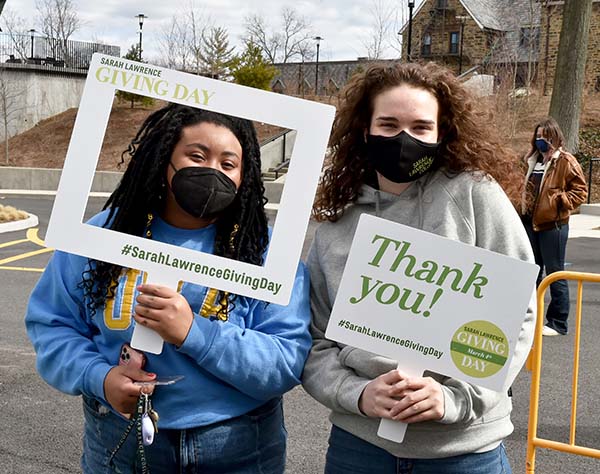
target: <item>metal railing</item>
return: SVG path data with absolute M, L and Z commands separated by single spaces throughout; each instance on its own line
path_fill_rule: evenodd
M 118 57 L 120 56 L 120 47 L 116 46 L 97 43 L 72 40 L 63 40 L 41 36 L 21 34 L 0 33 L 0 62 L 10 64 L 33 65 L 50 69 L 61 68 L 88 69 L 93 54 L 97 52 Z
M 275 141 L 281 137 L 286 135 L 293 130 L 286 129 L 264 140 L 259 143 L 260 147 L 262 147 L 271 142 Z
M 281 149 L 281 163 L 277 166 L 270 171 L 275 172 L 275 179 L 278 179 L 280 172 L 284 169 L 289 166 L 290 160 L 286 158 L 286 142 L 288 134 L 293 131 L 288 129 L 281 132 L 261 142 L 260 145 L 261 148 L 266 145 L 279 139 L 282 138 L 283 143 Z
M 594 162 L 600 162 L 600 157 L 594 157 L 589 159 L 588 183 L 588 187 L 587 204 L 590 204 L 592 187 L 592 181 L 593 175 L 592 177 L 593 166 Z
M 281 171 L 288 168 L 289 167 L 290 159 L 286 159 L 288 160 L 285 160 L 280 164 L 272 170 L 275 172 L 275 179 L 277 180 Z
M 527 367 L 532 373 L 530 396 L 530 407 L 527 446 L 526 474 L 535 474 L 535 449 L 540 448 L 550 449 L 562 452 L 600 458 L 600 450 L 576 445 L 575 441 L 577 412 L 579 366 L 579 358 L 581 331 L 583 288 L 583 281 L 600 283 L 600 274 L 560 271 L 551 274 L 542 280 L 537 291 L 537 317 L 533 347 L 528 358 Z M 541 438 L 537 436 L 540 384 L 541 378 L 542 332 L 544 325 L 544 295 L 551 283 L 561 279 L 578 281 L 575 329 L 571 406 L 571 415 L 569 437 L 569 443 L 565 443 Z

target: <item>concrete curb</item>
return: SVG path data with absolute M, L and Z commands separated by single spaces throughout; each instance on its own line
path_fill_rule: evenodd
M 590 214 L 581 212 L 580 214 L 571 215 L 569 222 L 569 238 L 587 237 L 596 238 L 600 238 L 600 215 Z
M 580 208 L 580 212 L 583 214 L 588 214 L 593 215 L 600 216 L 600 204 L 582 204 Z
M 33 227 L 38 225 L 39 221 L 37 216 L 29 213 L 29 218 L 5 223 L 0 223 L 0 233 L 4 233 L 17 231 Z

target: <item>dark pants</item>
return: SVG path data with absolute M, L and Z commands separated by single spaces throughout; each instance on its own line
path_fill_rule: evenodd
M 326 460 L 325 474 L 511 474 L 511 469 L 503 444 L 488 452 L 468 454 L 444 458 L 420 459 L 398 458 L 384 450 L 361 439 L 333 425 L 331 432 Z
M 148 466 L 152 474 L 280 474 L 284 474 L 287 431 L 284 427 L 281 397 L 277 398 L 244 415 L 207 426 L 184 430 L 159 429 L 152 445 L 145 448 Z M 83 443 L 82 470 L 84 474 L 133 474 L 141 472 L 136 453 L 136 434 L 134 429 L 110 465 L 109 458 L 124 432 L 128 422 L 107 410 L 102 410 L 98 402 L 83 396 L 85 422 Z
M 542 282 L 544 268 L 546 275 L 564 270 L 565 258 L 569 227 L 567 224 L 543 231 L 534 231 L 530 222 L 523 222 L 533 249 L 536 264 L 540 265 L 540 271 L 537 281 L 537 287 Z M 547 325 L 562 334 L 566 334 L 568 329 L 567 322 L 570 306 L 568 284 L 566 280 L 558 280 L 550 285 L 551 300 L 546 313 Z

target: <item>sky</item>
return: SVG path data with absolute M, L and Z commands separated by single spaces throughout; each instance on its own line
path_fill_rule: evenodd
M 182 15 L 189 3 L 194 2 L 197 9 L 212 19 L 214 25 L 227 28 L 230 42 L 241 53 L 241 37 L 244 32 L 244 19 L 251 14 L 261 14 L 267 23 L 274 27 L 280 22 L 282 6 L 293 7 L 308 19 L 312 26 L 312 34 L 324 38 L 320 43 L 320 60 L 351 60 L 361 56 L 368 56 L 364 43 L 373 37 L 374 10 L 378 4 L 383 11 L 388 11 L 398 19 L 390 18 L 388 42 L 396 47 L 386 47 L 383 57 L 390 58 L 399 56 L 397 32 L 407 17 L 407 0 L 297 0 L 291 3 L 284 0 L 177 0 L 173 1 L 145 0 L 72 0 L 83 23 L 83 27 L 73 35 L 72 39 L 88 41 L 100 41 L 121 47 L 121 55 L 125 54 L 130 46 L 139 40 L 138 14 L 143 13 L 148 17 L 143 24 L 143 47 L 145 61 L 156 63 L 161 56 L 158 39 L 174 15 Z M 35 0 L 7 0 L 5 10 L 9 8 L 32 23 L 27 29 L 40 27 L 36 24 Z

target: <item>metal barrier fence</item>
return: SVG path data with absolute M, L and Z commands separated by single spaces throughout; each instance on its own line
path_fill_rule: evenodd
M 600 274 L 562 271 L 550 274 L 542 281 L 537 291 L 537 319 L 533 347 L 527 362 L 527 368 L 532 370 L 528 435 L 526 465 L 526 474 L 535 474 L 535 450 L 539 447 L 579 455 L 600 458 L 600 449 L 589 448 L 575 445 L 579 367 L 579 354 L 581 335 L 581 311 L 584 281 L 600 283 Z M 544 324 L 544 295 L 550 284 L 561 279 L 578 281 L 575 329 L 574 352 L 569 444 L 537 437 L 537 433 L 541 371 L 542 341 L 542 332 Z
M 21 34 L 0 33 L 0 62 L 10 64 L 29 64 L 44 67 L 51 69 L 58 68 L 88 69 L 93 54 L 97 52 L 118 57 L 120 56 L 120 47 L 111 45 L 73 40 L 63 40 L 40 36 Z

